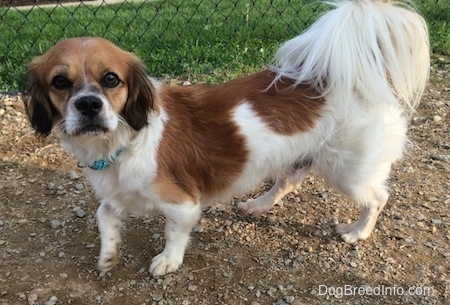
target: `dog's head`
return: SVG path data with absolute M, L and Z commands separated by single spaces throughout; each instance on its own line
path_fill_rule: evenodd
M 55 125 L 64 133 L 69 136 L 91 135 L 112 132 L 116 129 L 121 121 L 125 122 L 135 130 L 141 130 L 147 123 L 147 115 L 150 110 L 157 110 L 154 104 L 154 89 L 147 76 L 144 64 L 134 55 L 124 51 L 105 39 L 85 37 L 68 39 L 58 43 L 42 56 L 37 57 L 29 64 L 27 73 L 29 85 L 28 96 L 25 103 L 28 116 L 35 130 L 46 137 Z

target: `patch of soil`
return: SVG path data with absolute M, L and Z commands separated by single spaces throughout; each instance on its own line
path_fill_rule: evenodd
M 238 304 L 408 304 L 447 304 L 450 296 L 450 192 L 450 134 L 449 121 L 450 99 L 450 58 L 435 58 L 427 91 L 417 112 L 411 120 L 409 135 L 413 145 L 403 160 L 393 168 L 390 184 L 391 196 L 387 205 L 380 215 L 376 229 L 368 240 L 352 245 L 345 244 L 334 231 L 334 224 L 357 218 L 358 208 L 318 179 L 312 177 L 306 180 L 302 188 L 285 197 L 280 205 L 258 218 L 245 217 L 236 210 L 234 205 L 217 205 L 206 210 L 201 221 L 194 231 L 182 268 L 173 274 L 154 278 L 147 272 L 151 259 L 163 249 L 163 219 L 159 217 L 130 218 L 124 231 L 121 263 L 103 276 L 96 271 L 99 242 L 95 214 L 98 203 L 88 182 L 76 166 L 76 162 L 64 154 L 53 137 L 39 138 L 34 135 L 25 117 L 20 96 L 1 96 L 0 104 L 0 304 L 155 304 L 159 305 Z M 269 184 L 263 184 L 254 193 L 236 199 L 234 203 L 249 196 L 254 197 L 268 189 Z

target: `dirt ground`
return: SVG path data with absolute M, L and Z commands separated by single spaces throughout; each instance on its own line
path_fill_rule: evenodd
M 241 216 L 234 205 L 220 204 L 206 210 L 201 221 L 194 230 L 182 269 L 172 274 L 155 278 L 148 273 L 149 261 L 163 249 L 163 221 L 162 217 L 128 218 L 121 261 L 111 272 L 101 276 L 96 269 L 99 241 L 95 217 L 98 204 L 91 188 L 74 161 L 62 152 L 54 138 L 36 138 L 25 118 L 20 98 L 12 95 L 0 95 L 0 304 L 155 304 L 159 305 L 236 304 L 384 304 L 450 304 L 450 194 L 449 190 L 450 146 L 449 112 L 450 108 L 450 58 L 434 58 L 431 79 L 425 96 L 417 112 L 412 119 L 409 134 L 413 144 L 404 159 L 394 167 L 390 181 L 391 197 L 381 214 L 375 231 L 369 239 L 354 245 L 345 244 L 334 231 L 334 224 L 356 218 L 358 210 L 353 204 L 315 177 L 308 178 L 302 189 L 289 195 L 269 213 L 257 218 Z M 250 196 L 256 196 L 270 185 L 264 184 Z

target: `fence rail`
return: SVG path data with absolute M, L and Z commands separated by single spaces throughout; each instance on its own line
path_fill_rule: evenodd
M 25 85 L 24 76 L 27 63 L 35 56 L 42 53 L 58 41 L 64 38 L 76 36 L 101 36 L 111 40 L 123 48 L 136 53 L 147 64 L 150 74 L 157 76 L 195 75 L 213 75 L 225 78 L 244 73 L 258 68 L 271 60 L 273 53 L 280 43 L 298 34 L 314 21 L 328 7 L 313 0 L 155 0 L 148 1 L 112 0 L 75 2 L 46 0 L 0 0 L 0 87 L 0 91 L 22 90 Z M 450 0 L 416 0 L 413 5 L 427 20 L 430 26 L 431 41 L 434 51 L 450 55 Z

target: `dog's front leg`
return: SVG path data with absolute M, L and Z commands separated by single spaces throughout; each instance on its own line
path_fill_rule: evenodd
M 201 204 L 188 202 L 190 203 L 176 204 L 165 204 L 161 209 L 166 219 L 165 232 L 166 243 L 163 252 L 153 258 L 152 263 L 149 270 L 152 275 L 163 275 L 177 270 L 182 264 L 184 255 L 189 239 L 190 232 L 199 219 L 201 214 Z
M 98 266 L 99 271 L 106 272 L 112 269 L 119 261 L 119 249 L 122 242 L 120 232 L 122 225 L 121 216 L 115 212 L 109 204 L 105 202 L 102 202 L 97 212 L 98 227 L 100 232 L 101 244 Z

